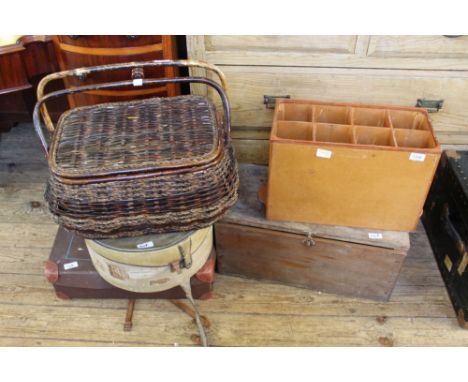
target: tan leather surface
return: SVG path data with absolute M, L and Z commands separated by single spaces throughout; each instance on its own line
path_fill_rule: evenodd
M 148 235 L 142 240 L 141 244 L 151 242 L 155 247 L 152 251 L 151 249 L 141 250 L 119 250 L 107 247 L 94 240 L 85 239 L 88 249 L 109 260 L 124 264 L 144 266 L 164 266 L 168 264 L 179 260 L 181 255 L 178 247 L 181 246 L 186 251 L 192 251 L 198 248 L 210 233 L 212 226 L 196 231 L 176 244 L 163 248 L 157 248 L 158 244 L 152 237 L 157 238 L 158 235 Z
M 194 274 L 203 267 L 210 255 L 213 245 L 213 230 L 211 225 L 208 229 L 208 233 L 198 247 L 192 248 L 192 264 L 190 268 L 181 268 L 179 273 L 172 269 L 171 265 L 167 263 L 163 266 L 146 267 L 142 266 L 123 264 L 108 259 L 98 254 L 89 247 L 89 251 L 93 264 L 100 275 L 109 283 L 117 287 L 128 291 L 146 293 L 162 291 L 187 283 Z

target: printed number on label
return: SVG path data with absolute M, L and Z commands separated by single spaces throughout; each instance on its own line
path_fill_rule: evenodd
M 426 154 L 420 153 L 411 153 L 409 157 L 410 160 L 415 161 L 423 162 L 425 160 L 426 156 Z
M 330 159 L 332 155 L 332 151 L 327 150 L 318 148 L 316 152 L 316 156 L 322 158 Z
M 137 244 L 137 248 L 142 249 L 150 248 L 154 247 L 154 243 L 151 241 L 147 241 L 149 242 L 140 243 L 142 244 Z
M 369 239 L 382 239 L 383 237 L 382 233 L 368 233 Z
M 67 263 L 63 265 L 64 270 L 68 270 L 73 269 L 78 267 L 78 262 L 76 261 L 68 263 Z

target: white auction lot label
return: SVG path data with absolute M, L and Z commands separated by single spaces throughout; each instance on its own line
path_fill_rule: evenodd
M 426 154 L 422 153 L 416 153 L 414 152 L 410 154 L 409 159 L 413 161 L 417 161 L 422 162 L 425 160 L 426 156 Z
M 154 246 L 154 245 L 153 241 L 147 241 L 149 242 L 140 243 L 142 244 L 137 244 L 137 248 L 140 249 L 153 248 Z
M 316 156 L 322 158 L 330 159 L 332 155 L 332 151 L 324 149 L 322 149 L 318 148 L 316 152 Z
M 72 269 L 77 268 L 79 264 L 77 263 L 79 262 L 75 261 L 73 262 L 67 263 L 63 265 L 64 270 L 68 270 Z

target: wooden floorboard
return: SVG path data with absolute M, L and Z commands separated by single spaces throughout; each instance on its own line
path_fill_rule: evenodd
M 168 346 L 181 345 L 192 346 L 197 343 L 197 330 L 192 320 L 167 300 L 138 300 L 136 307 L 133 330 L 127 333 L 122 330 L 127 301 L 123 300 L 62 300 L 57 298 L 43 275 L 43 264 L 49 254 L 57 228 L 49 214 L 43 199 L 44 185 L 47 178 L 47 166 L 40 145 L 29 124 L 23 124 L 1 135 L 0 144 L 0 346 Z M 468 346 L 468 331 L 459 328 L 455 315 L 423 229 L 419 226 L 417 232 L 411 235 L 412 248 L 406 259 L 391 299 L 386 303 L 360 299 L 354 299 L 266 282 L 261 282 L 235 277 L 217 275 L 212 299 L 199 302 L 200 309 L 211 323 L 208 334 L 211 345 L 218 346 Z

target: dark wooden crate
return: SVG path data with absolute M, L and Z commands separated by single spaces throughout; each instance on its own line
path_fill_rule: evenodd
M 467 179 L 468 169 L 468 151 L 448 151 L 444 152 L 426 203 L 422 220 L 440 270 L 461 327 L 468 329 L 468 274 L 467 270 L 468 260 L 468 183 Z
M 401 232 L 368 230 L 355 228 L 272 221 L 264 219 L 264 208 L 257 196 L 258 189 L 266 180 L 267 167 L 252 165 L 240 165 L 241 184 L 239 200 L 235 207 L 219 222 L 215 226 L 215 239 L 217 254 L 217 269 L 220 273 L 276 282 L 354 297 L 360 297 L 385 301 L 389 299 L 409 247 L 409 233 Z
M 111 285 L 98 274 L 93 265 L 83 238 L 60 227 L 57 234 L 49 259 L 45 264 L 45 276 L 52 284 L 58 297 L 63 299 L 78 298 L 112 298 L 135 299 L 151 298 L 158 299 L 185 299 L 185 294 L 180 286 L 165 291 L 154 293 L 137 293 L 124 290 Z M 192 277 L 191 282 L 193 297 L 197 299 L 209 299 L 212 295 L 212 290 L 214 279 L 215 252 L 213 250 L 208 261 L 203 268 Z M 75 262 L 79 265 L 70 269 L 64 265 Z

